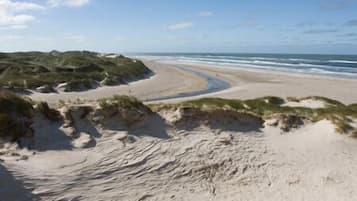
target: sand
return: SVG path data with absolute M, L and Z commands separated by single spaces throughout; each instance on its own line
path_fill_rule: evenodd
M 302 100 L 298 102 L 289 101 L 284 104 L 283 105 L 283 106 L 292 107 L 303 107 L 315 109 L 322 108 L 326 108 L 326 103 L 323 101 L 319 100 L 305 99 L 307 100 Z
M 40 119 L 35 128 L 37 135 L 33 150 L 38 150 L 35 155 L 30 151 L 23 151 L 17 155 L 2 157 L 5 161 L 0 163 L 0 191 L 2 200 L 119 200 L 215 200 L 219 201 L 240 200 L 258 201 L 263 200 L 284 200 L 294 201 L 309 200 L 344 201 L 357 199 L 357 170 L 355 165 L 357 161 L 357 141 L 336 133 L 333 125 L 328 121 L 322 121 L 285 133 L 277 128 L 263 125 L 257 120 L 242 116 L 237 119 L 223 113 L 206 118 L 194 115 L 182 121 L 182 115 L 172 116 L 170 111 L 160 113 L 161 117 L 153 115 L 142 126 L 127 128 L 119 126 L 115 129 L 110 129 L 94 124 L 88 125 L 85 119 L 76 121 L 81 130 L 81 134 L 90 133 L 94 142 L 90 147 L 77 146 L 78 141 L 84 140 L 81 136 L 72 143 L 65 136 L 51 140 L 49 131 L 58 130 L 58 126 Z M 122 125 L 118 120 L 116 125 Z M 41 124 L 47 124 L 45 129 Z
M 271 201 L 314 201 L 318 200 L 333 201 L 344 201 L 357 200 L 357 141 L 347 136 L 338 134 L 331 122 L 325 120 L 312 124 L 308 124 L 288 132 L 263 124 L 257 120 L 241 117 L 234 119 L 224 113 L 206 118 L 194 115 L 188 119 L 181 121 L 182 115 L 179 111 L 161 111 L 159 115 L 155 114 L 141 125 L 128 128 L 123 126 L 121 121 L 114 119 L 110 128 L 95 124 L 85 119 L 77 120 L 76 124 L 79 134 L 74 140 L 66 133 L 70 132 L 57 123 L 52 123 L 40 116 L 35 119 L 36 137 L 32 143 L 34 150 L 20 150 L 0 156 L 0 200 L 94 200 L 134 201 L 159 200 L 207 200 L 228 201 L 235 200 L 258 201 L 264 200 Z M 318 76 L 237 69 L 227 69 L 191 64 L 178 64 L 227 81 L 231 84 L 230 88 L 210 94 L 159 101 L 162 102 L 181 101 L 201 97 L 251 98 L 269 95 L 302 97 L 312 95 L 319 95 L 337 99 L 345 103 L 357 102 L 357 93 L 352 93 L 357 87 L 357 80 Z M 136 95 L 143 99 L 157 98 L 205 89 L 208 81 L 196 74 L 177 67 L 177 63 L 171 65 L 148 61 L 144 62 L 155 71 L 156 75 L 148 79 L 129 84 L 129 86 L 105 87 L 90 91 L 77 93 L 45 94 L 33 94 L 32 99 L 49 101 L 54 104 L 60 99 L 73 100 L 78 97 L 91 100 L 116 94 L 127 94 L 130 87 L 132 95 Z M 308 101 L 299 103 L 309 107 L 321 107 L 320 103 Z M 0 152 L 9 150 L 12 145 L 0 146 Z

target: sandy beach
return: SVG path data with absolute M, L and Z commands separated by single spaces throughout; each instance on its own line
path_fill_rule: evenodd
M 333 77 L 328 76 L 281 72 L 248 68 L 241 67 L 219 66 L 203 64 L 198 64 L 185 62 L 169 61 L 160 61 L 163 63 L 176 66 L 184 66 L 185 68 L 194 69 L 226 81 L 232 86 L 228 89 L 214 93 L 206 94 L 182 99 L 182 98 L 170 101 L 179 101 L 204 97 L 217 97 L 235 99 L 250 99 L 265 96 L 294 97 L 323 96 L 338 100 L 347 104 L 357 102 L 357 93 L 351 93 L 351 89 L 357 89 L 357 79 Z
M 227 98 L 248 99 L 266 96 L 293 97 L 322 96 L 334 99 L 348 104 L 357 102 L 357 93 L 353 93 L 353 89 L 357 89 L 357 80 L 355 79 L 293 73 L 267 71 L 245 68 L 229 67 L 222 67 L 210 65 L 197 64 L 163 60 L 161 61 L 154 61 L 144 60 L 145 64 L 156 73 L 152 77 L 125 85 L 110 87 L 99 87 L 98 89 L 81 92 L 50 94 L 35 93 L 31 95 L 32 99 L 46 101 L 52 104 L 56 104 L 60 100 L 75 100 L 78 98 L 88 100 L 96 100 L 100 98 L 109 97 L 116 94 L 131 95 L 147 102 L 174 102 L 205 97 L 216 97 Z M 216 79 L 221 80 L 230 84 L 228 88 L 223 90 L 219 89 L 207 92 L 205 91 L 208 85 L 207 78 L 201 75 L 211 76 Z M 184 97 L 172 98 L 184 93 L 188 94 Z M 194 93 L 201 90 L 203 94 L 196 94 Z M 197 74 L 193 72 L 200 72 L 201 76 Z M 161 99 L 158 101 L 150 101 L 150 100 Z

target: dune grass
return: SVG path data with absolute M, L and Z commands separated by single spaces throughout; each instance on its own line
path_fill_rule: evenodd
M 146 107 L 141 101 L 136 98 L 132 96 L 120 95 L 115 95 L 114 97 L 108 98 L 99 99 L 98 101 L 101 108 L 105 109 L 120 108 L 133 109 L 141 107 Z
M 146 106 L 141 101 L 134 97 L 122 95 L 116 95 L 110 98 L 99 99 L 98 103 L 100 107 L 106 110 L 131 109 L 145 110 L 149 112 L 156 111 L 163 109 L 192 108 L 207 111 L 227 110 L 254 115 L 262 119 L 266 120 L 277 114 L 294 115 L 315 122 L 326 119 L 331 121 L 336 127 L 336 131 L 340 133 L 351 133 L 357 137 L 357 128 L 353 127 L 352 121 L 357 119 L 357 104 L 344 105 L 344 104 L 334 100 L 321 97 L 312 97 L 326 103 L 326 107 L 322 108 L 292 107 L 284 106 L 285 100 L 278 97 L 265 97 L 254 99 L 246 100 L 211 98 L 206 98 L 173 104 L 155 104 Z M 43 113 L 48 118 L 54 120 L 60 119 L 59 113 L 56 110 L 50 109 L 46 103 L 36 103 L 6 91 L 0 91 L 0 137 L 10 137 L 14 139 L 24 136 L 30 127 L 29 123 L 31 122 L 34 109 L 33 105 L 37 104 L 36 110 Z
M 92 80 L 100 82 L 106 79 L 109 80 L 111 85 L 124 83 L 128 81 L 139 79 L 151 72 L 141 61 L 131 59 L 123 56 L 119 56 L 114 58 L 101 56 L 98 53 L 85 51 L 79 51 L 61 52 L 53 51 L 48 53 L 38 52 L 3 53 L 1 54 L 0 61 L 0 86 L 27 88 L 33 89 L 43 85 L 50 85 L 67 82 L 77 83 L 76 82 L 86 83 Z
M 244 100 L 213 98 L 206 98 L 175 104 L 152 105 L 151 107 L 155 110 L 165 107 L 190 107 L 204 109 L 208 110 L 217 109 L 233 110 L 239 112 L 249 113 L 264 119 L 268 119 L 275 114 L 287 114 L 300 116 L 315 122 L 325 119 L 330 120 L 336 127 L 336 131 L 340 133 L 347 133 L 353 129 L 351 125 L 352 119 L 357 119 L 357 104 L 345 105 L 338 101 L 322 97 L 309 97 L 302 99 L 295 99 L 289 98 L 289 101 L 293 100 L 298 101 L 309 99 L 319 100 L 326 103 L 326 107 L 316 109 L 304 107 L 295 107 L 283 106 L 285 100 L 278 97 L 273 97 L 265 97 L 254 99 Z

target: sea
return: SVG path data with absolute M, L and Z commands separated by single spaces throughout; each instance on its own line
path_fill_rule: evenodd
M 146 53 L 144 54 L 136 54 L 136 56 L 149 59 L 164 60 L 172 60 L 182 62 L 188 62 L 202 64 L 209 64 L 226 67 L 239 67 L 255 69 L 261 69 L 277 71 L 313 74 L 328 75 L 333 76 L 354 78 L 357 79 L 357 55 L 330 55 L 308 54 L 245 54 L 241 53 L 237 54 L 233 53 Z

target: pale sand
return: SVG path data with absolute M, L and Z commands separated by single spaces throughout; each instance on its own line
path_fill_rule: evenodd
M 233 119 L 223 114 L 206 119 L 196 116 L 177 126 L 167 127 L 162 120 L 166 120 L 171 126 L 180 116 L 180 112 L 168 111 L 162 113 L 162 119 L 154 117 L 144 126 L 125 131 L 120 126 L 115 130 L 107 130 L 96 124 L 95 130 L 99 135 L 91 134 L 94 143 L 88 148 L 82 149 L 84 135 L 73 142 L 58 132 L 58 125 L 40 119 L 35 128 L 37 135 L 34 147 L 43 150 L 35 155 L 22 151 L 21 155 L 29 155 L 28 160 L 17 160 L 20 156 L 2 156 L 5 162 L 0 164 L 0 193 L 3 200 L 87 200 L 91 201 L 110 200 L 119 201 L 158 200 L 227 201 L 236 200 L 259 201 L 314 201 L 318 200 L 331 201 L 349 201 L 357 199 L 357 141 L 336 133 L 332 124 L 326 120 L 307 125 L 300 129 L 284 134 L 277 128 L 267 126 L 263 127 L 255 120 Z M 76 124 L 87 132 L 93 129 L 85 119 L 76 119 Z M 210 120 L 210 125 L 204 125 L 206 120 Z M 130 135 L 132 140 L 124 140 Z M 122 122 L 116 121 L 117 126 Z M 76 147 L 69 147 L 73 143 Z
M 326 103 L 320 100 L 319 100 L 305 99 L 307 100 L 303 100 L 298 102 L 288 102 L 284 104 L 283 105 L 283 106 L 294 107 L 303 107 L 316 109 L 319 108 L 324 108 L 326 107 Z

